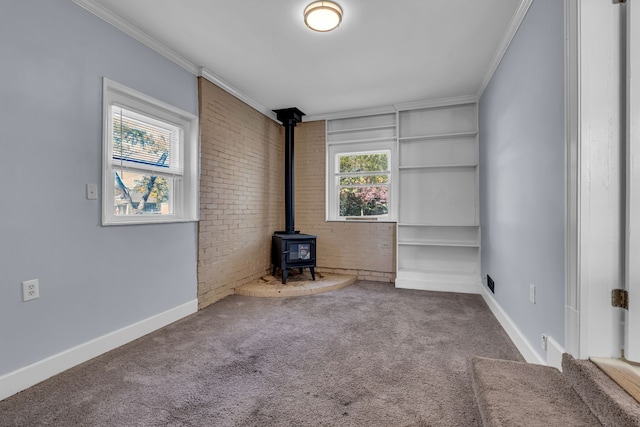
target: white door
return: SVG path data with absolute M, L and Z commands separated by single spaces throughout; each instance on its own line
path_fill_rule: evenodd
M 629 294 L 629 309 L 626 313 L 625 330 L 625 358 L 635 362 L 640 362 L 640 4 L 629 0 L 626 5 L 627 9 L 627 157 L 627 173 L 626 246 L 626 287 Z

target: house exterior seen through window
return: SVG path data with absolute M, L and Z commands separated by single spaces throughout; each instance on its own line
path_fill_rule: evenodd
M 115 215 L 155 214 L 174 214 L 173 198 L 174 176 L 179 176 L 182 170 L 179 153 L 181 136 L 181 131 L 179 127 L 154 121 L 147 117 L 113 105 L 111 111 L 113 129 L 111 138 L 112 148 L 112 157 L 115 184 L 114 199 Z M 169 172 L 174 172 L 174 175 L 165 175 Z M 139 170 L 130 172 L 129 168 Z

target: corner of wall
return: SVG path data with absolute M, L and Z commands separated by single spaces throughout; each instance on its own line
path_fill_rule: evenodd
M 283 168 L 284 158 L 280 124 L 201 76 L 198 81 L 201 140 L 200 218 L 198 236 L 198 298 L 200 309 L 235 293 L 235 288 L 262 276 L 269 270 L 271 234 L 278 229 L 282 229 L 284 220 L 284 198 L 281 190 L 284 186 Z

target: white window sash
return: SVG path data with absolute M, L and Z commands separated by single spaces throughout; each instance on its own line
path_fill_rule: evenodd
M 198 118 L 194 115 L 105 78 L 103 84 L 103 150 L 102 225 L 114 225 L 198 221 L 198 183 L 199 169 Z M 140 162 L 113 158 L 113 106 L 125 109 L 133 117 L 143 122 L 169 130 L 173 133 L 169 149 L 171 150 L 169 168 Z M 165 178 L 169 181 L 168 192 L 169 213 L 147 213 L 136 215 L 115 215 L 115 172 L 125 172 Z
M 377 187 L 384 186 L 388 187 L 387 214 L 359 217 L 365 222 L 367 218 L 376 221 L 380 219 L 395 221 L 394 196 L 394 177 L 392 172 L 396 159 L 395 153 L 396 149 L 396 139 L 388 139 L 383 141 L 327 144 L 327 161 L 327 176 L 333 178 L 327 181 L 326 221 L 348 221 L 349 216 L 340 216 L 339 207 L 339 201 L 340 189 L 344 187 Z M 387 154 L 389 169 L 384 171 L 348 172 L 344 173 L 339 172 L 339 157 L 345 154 L 353 155 L 374 154 Z M 388 175 L 388 182 L 380 184 L 340 185 L 340 177 L 349 176 L 374 176 L 377 175 Z

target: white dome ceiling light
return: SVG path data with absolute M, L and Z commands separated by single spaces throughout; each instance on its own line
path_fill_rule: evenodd
M 320 32 L 328 32 L 338 27 L 342 20 L 343 11 L 339 5 L 331 1 L 315 1 L 307 6 L 304 11 L 304 22 L 312 30 Z

